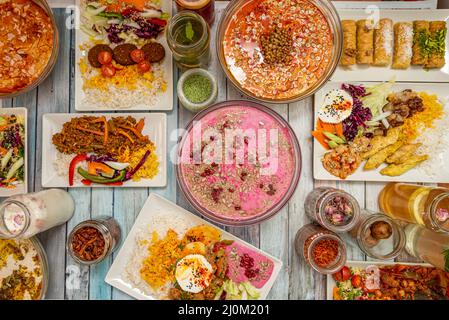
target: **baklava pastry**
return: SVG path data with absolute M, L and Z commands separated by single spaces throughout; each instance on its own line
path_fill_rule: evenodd
M 391 64 L 392 57 L 393 51 L 393 23 L 391 19 L 381 19 L 377 27 L 374 31 L 374 60 L 373 65 L 378 66 L 387 66 Z
M 373 49 L 374 43 L 374 24 L 372 20 L 360 20 L 356 22 L 357 30 L 357 51 L 356 60 L 358 64 L 373 64 L 374 47 Z
M 446 21 L 431 21 L 429 27 L 429 31 L 430 35 L 429 36 L 433 45 L 429 52 L 428 62 L 425 65 L 426 68 L 442 68 L 445 64 L 445 49 L 446 43 L 445 45 L 446 31 Z
M 412 23 L 406 22 L 399 22 L 394 25 L 394 48 L 393 61 L 392 68 L 397 69 L 406 69 L 410 66 L 411 62 L 412 55 L 413 37 L 413 27 Z
M 357 47 L 356 38 L 356 24 L 354 20 L 342 20 L 343 38 L 343 48 L 340 63 L 343 66 L 347 66 L 354 65 L 356 62 Z
M 426 51 L 426 42 L 429 37 L 429 22 L 422 20 L 412 22 L 413 23 L 414 35 L 413 46 L 412 65 L 423 65 L 427 64 L 428 60 L 428 55 Z

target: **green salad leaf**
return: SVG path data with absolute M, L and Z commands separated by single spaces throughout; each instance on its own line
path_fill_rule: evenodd
M 186 25 L 185 29 L 186 37 L 188 40 L 192 41 L 194 36 L 194 32 L 193 27 L 191 22 L 189 21 Z
M 365 108 L 368 107 L 371 111 L 374 118 L 382 113 L 383 113 L 383 108 L 387 103 L 387 97 L 390 93 L 395 82 L 395 77 L 389 81 L 385 82 L 366 88 L 366 96 L 362 97 L 361 100 Z

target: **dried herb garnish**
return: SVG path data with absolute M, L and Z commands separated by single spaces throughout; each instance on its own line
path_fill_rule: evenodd
M 446 249 L 442 251 L 444 252 L 442 252 L 444 256 L 445 264 L 445 271 L 448 272 L 449 272 L 449 248 Z

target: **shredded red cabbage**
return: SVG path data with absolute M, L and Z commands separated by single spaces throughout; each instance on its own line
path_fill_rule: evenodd
M 134 170 L 129 171 L 126 173 L 124 181 L 130 180 L 133 175 L 143 166 L 149 156 L 151 152 L 150 151 L 146 151 L 146 152 L 140 161 L 133 169 Z
M 107 155 L 103 155 L 99 156 L 92 154 L 87 157 L 87 161 L 90 162 L 97 162 L 112 161 L 116 162 L 116 159 L 111 156 Z
M 370 108 L 365 108 L 360 100 L 360 98 L 367 95 L 364 87 L 360 85 L 342 84 L 341 89 L 346 91 L 352 96 L 353 100 L 353 109 L 351 114 L 348 118 L 343 121 L 343 132 L 345 137 L 347 141 L 353 141 L 357 134 L 360 126 L 366 127 L 365 122 L 372 119 L 372 114 Z
M 147 39 L 157 38 L 159 34 L 163 31 L 164 28 L 158 25 L 152 23 L 145 19 L 140 18 L 135 20 L 141 28 L 136 28 L 126 25 L 112 24 L 107 28 L 105 29 L 108 34 L 108 38 L 111 42 L 116 44 L 120 43 L 124 41 L 123 39 L 119 37 L 119 33 L 131 31 L 140 38 Z

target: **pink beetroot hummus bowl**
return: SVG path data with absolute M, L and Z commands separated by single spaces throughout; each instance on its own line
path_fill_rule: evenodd
M 294 192 L 299 181 L 301 169 L 301 153 L 298 141 L 291 127 L 279 114 L 258 103 L 237 100 L 219 103 L 197 114 L 188 125 L 178 147 L 176 170 L 178 184 L 190 204 L 201 214 L 212 221 L 229 226 L 243 226 L 259 223 L 273 216 L 286 205 Z

